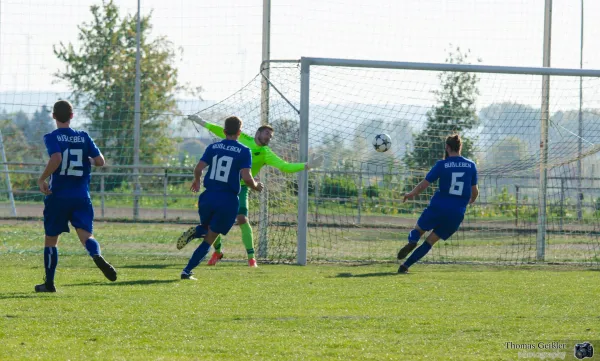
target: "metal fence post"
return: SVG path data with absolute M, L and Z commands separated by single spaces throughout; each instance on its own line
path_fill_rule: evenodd
M 167 203 L 168 183 L 168 169 L 166 168 L 164 169 L 163 186 L 163 219 L 167 219 Z
M 10 179 L 9 170 L 7 163 L 7 160 L 5 150 L 3 143 L 2 133 L 0 131 L 0 153 L 2 157 L 2 161 L 4 164 L 4 169 L 6 176 L 6 183 L 8 196 L 11 206 L 11 215 L 16 217 L 17 213 L 16 208 L 12 186 Z
M 563 231 L 564 217 L 564 183 L 565 183 L 564 179 L 561 179 L 560 198 L 560 211 L 559 209 L 560 215 L 560 224 L 559 222 L 560 227 L 559 227 L 561 232 Z M 578 195 L 579 197 L 579 192 Z
M 100 182 L 101 202 L 101 215 L 104 219 L 105 215 L 105 176 L 103 175 L 101 175 Z
M 517 185 L 515 185 L 515 226 L 518 226 L 518 221 L 519 199 L 519 186 Z
M 362 168 L 359 174 L 359 180 L 357 190 L 357 206 L 358 210 L 357 219 L 357 224 L 361 224 L 361 209 L 362 191 Z
M 316 172 L 315 176 L 314 187 L 314 193 L 315 203 L 314 201 L 315 207 L 315 211 L 314 222 L 317 223 L 319 222 L 319 213 L 320 193 L 320 180 L 321 174 Z

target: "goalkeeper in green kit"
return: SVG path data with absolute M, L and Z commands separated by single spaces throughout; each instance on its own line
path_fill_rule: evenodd
M 268 125 L 263 125 L 258 128 L 254 137 L 242 133 L 237 141 L 250 148 L 252 155 L 252 161 L 251 172 L 253 177 L 257 176 L 263 166 L 266 165 L 272 166 L 286 173 L 295 173 L 304 170 L 308 170 L 320 167 L 324 161 L 322 156 L 316 158 L 306 163 L 289 163 L 281 159 L 270 149 L 268 145 L 273 136 L 274 129 Z M 243 182 L 239 196 L 239 206 L 237 218 L 237 223 L 240 227 L 242 235 L 242 240 L 248 256 L 248 265 L 251 267 L 257 267 L 253 239 L 252 229 L 249 223 L 248 216 L 248 188 Z M 188 119 L 204 127 L 219 138 L 226 138 L 222 127 L 205 121 L 196 115 L 190 115 Z M 219 236 L 214 243 L 215 250 L 211 258 L 208 262 L 208 265 L 213 266 L 223 258 L 221 236 Z M 193 239 L 197 238 L 196 227 L 191 227 L 188 231 L 184 232 L 178 241 L 177 246 L 178 250 L 182 248 Z

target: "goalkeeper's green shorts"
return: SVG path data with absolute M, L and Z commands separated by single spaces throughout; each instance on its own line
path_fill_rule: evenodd
M 248 200 L 248 187 L 243 185 L 242 184 L 241 189 L 239 195 L 239 204 L 238 215 L 243 215 L 247 217 L 248 215 L 248 209 L 249 205 Z

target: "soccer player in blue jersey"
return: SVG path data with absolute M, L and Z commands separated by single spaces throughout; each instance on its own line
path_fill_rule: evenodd
M 44 171 L 37 181 L 40 191 L 45 195 L 43 216 L 44 214 L 45 244 L 44 253 L 45 283 L 35 286 L 35 292 L 56 292 L 54 281 L 55 273 L 58 261 L 58 251 L 57 247 L 59 235 L 64 232 L 69 232 L 69 221 L 76 230 L 78 237 L 97 266 L 109 280 L 114 281 L 118 278 L 114 268 L 101 256 L 100 247 L 93 235 L 93 221 L 94 213 L 89 193 L 91 165 L 103 166 L 105 162 L 103 155 L 87 133 L 70 128 L 70 121 L 73 117 L 73 107 L 69 102 L 62 100 L 55 103 L 53 107 L 53 117 L 56 121 L 57 129 L 43 137 L 50 158 Z M 50 183 L 45 182 L 50 176 Z
M 274 129 L 268 125 L 261 125 L 253 136 L 241 132 L 241 134 L 238 141 L 249 148 L 252 154 L 252 166 L 251 171 L 253 176 L 257 176 L 262 168 L 267 165 L 274 167 L 285 173 L 293 173 L 317 168 L 321 166 L 323 162 L 323 156 L 316 156 L 306 163 L 289 163 L 279 158 L 269 146 L 271 140 L 274 134 Z M 238 211 L 237 222 L 240 228 L 242 241 L 246 250 L 248 258 L 248 265 L 251 267 L 257 267 L 257 262 L 255 256 L 253 233 L 248 216 L 249 209 L 248 194 L 248 188 L 243 184 L 239 195 L 240 207 Z M 206 121 L 196 115 L 191 115 L 187 118 L 202 126 L 215 135 L 221 138 L 226 138 L 221 126 Z M 223 257 L 221 237 L 218 237 L 213 246 L 215 250 L 206 265 L 212 266 L 216 265 Z M 192 226 L 188 231 L 184 232 L 178 241 L 177 248 L 180 249 L 188 243 L 191 237 L 194 237 L 195 230 Z
M 244 180 L 245 184 L 250 188 L 260 192 L 263 188 L 263 184 L 255 181 L 251 173 L 251 166 L 252 158 L 250 149 L 237 141 L 241 133 L 242 122 L 238 117 L 232 116 L 225 120 L 224 132 L 226 136 L 224 140 L 209 145 L 194 170 L 194 180 L 190 188 L 194 192 L 198 192 L 200 188 L 200 180 L 205 168 L 209 167 L 208 173 L 204 178 L 205 191 L 199 196 L 198 209 L 201 223 L 195 230 L 195 238 L 204 238 L 204 240 L 194 252 L 187 265 L 181 273 L 181 279 L 196 280 L 192 275 L 192 270 L 200 264 L 219 235 L 226 235 L 235 223 L 239 207 L 240 177 Z M 185 237 L 179 240 L 188 243 L 193 238 Z
M 461 156 L 462 143 L 459 134 L 447 137 L 445 146 L 446 158 L 437 162 L 422 181 L 409 193 L 404 194 L 403 202 L 416 196 L 426 189 L 432 183 L 439 180 L 439 185 L 438 189 L 431 199 L 429 205 L 420 216 L 414 229 L 408 234 L 408 243 L 398 252 L 397 259 L 402 260 L 410 253 L 415 250 L 399 268 L 397 273 L 407 273 L 410 266 L 423 258 L 440 238 L 447 241 L 458 229 L 463 220 L 467 205 L 475 202 L 479 193 L 477 185 L 477 170 L 474 162 Z M 419 248 L 415 249 L 420 238 L 426 231 L 432 231 Z

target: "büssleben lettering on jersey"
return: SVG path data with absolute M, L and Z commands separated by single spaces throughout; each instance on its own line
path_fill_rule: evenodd
M 82 136 L 69 136 L 61 134 L 57 135 L 58 142 L 82 143 L 85 143 L 85 138 Z
M 220 143 L 216 143 L 212 146 L 214 150 L 215 149 L 223 149 L 229 151 L 238 152 L 236 153 L 241 153 L 241 148 L 234 146 L 225 146 L 224 144 Z
M 446 162 L 444 165 L 445 168 L 452 168 L 459 167 L 468 168 L 472 168 L 472 167 L 471 163 L 465 162 Z

